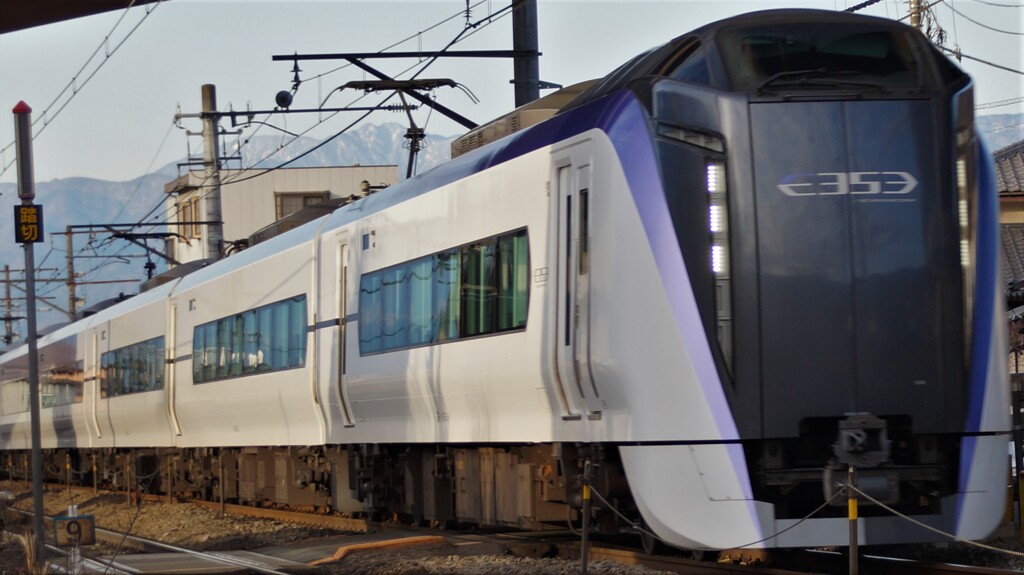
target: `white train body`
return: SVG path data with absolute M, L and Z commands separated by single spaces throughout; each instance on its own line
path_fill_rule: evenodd
M 695 279 L 671 200 L 667 171 L 678 168 L 659 156 L 663 99 L 624 89 L 567 109 L 553 119 L 457 158 L 448 164 L 40 338 L 42 374 L 60 379 L 63 398 L 42 409 L 42 447 L 53 457 L 95 455 L 115 461 L 134 450 L 210 468 L 212 452 L 232 454 L 239 483 L 254 481 L 246 456 L 277 467 L 278 479 L 266 483 L 270 498 L 290 503 L 297 489 L 323 496 L 337 510 L 416 508 L 414 515 L 501 523 L 501 497 L 527 497 L 538 521 L 544 504 L 572 505 L 584 458 L 606 466 L 595 487 L 625 494 L 626 508 L 667 543 L 686 548 L 774 547 L 845 544 L 848 519 L 839 511 L 803 522 L 782 507 L 773 487 L 779 476 L 760 454 L 778 440 L 765 423 L 752 424 L 741 405 L 760 404 L 728 390 L 743 378 L 744 340 L 737 334 L 735 371 L 723 368 L 730 360 L 707 315 L 703 279 Z M 1002 514 L 1007 423 L 1000 285 L 979 263 L 971 366 L 970 407 L 954 444 L 960 479 L 916 519 L 966 538 L 984 537 Z M 23 345 L 1 356 L 0 441 L 8 474 L 23 475 L 24 453 L 31 447 L 25 369 L 28 353 Z M 719 123 L 705 132 L 726 140 L 726 147 L 705 152 L 721 160 L 730 189 L 755 186 L 747 171 L 757 158 L 740 108 L 700 86 L 688 104 Z M 934 535 L 880 511 L 861 518 L 862 543 L 932 540 Z M 908 465 L 865 463 L 865 477 L 942 482 L 927 456 Z M 996 250 L 982 181 L 976 248 L 979 261 Z M 465 503 L 464 465 L 486 467 L 492 456 L 513 471 L 484 471 L 475 492 L 482 502 Z M 438 483 L 432 452 L 456 462 L 454 483 Z M 491 283 L 472 283 L 466 261 L 497 267 Z M 457 291 L 441 285 L 445 266 L 458 259 L 462 275 Z M 410 465 L 402 474 L 368 464 L 377 453 L 391 456 L 385 466 Z M 808 406 L 806 416 L 849 417 L 852 410 L 814 414 L 812 398 L 793 397 Z M 260 487 L 240 486 L 230 491 L 243 500 L 258 498 Z M 450 504 L 433 490 L 452 489 L 451 515 L 436 510 Z M 816 12 L 782 12 L 786 18 L 825 18 Z M 452 315 L 438 298 L 460 305 L 461 316 Z M 820 467 L 812 479 L 792 485 L 822 485 Z M 739 227 L 745 207 L 730 203 Z M 288 484 L 294 477 L 331 477 Z M 472 306 L 488 311 L 468 320 Z

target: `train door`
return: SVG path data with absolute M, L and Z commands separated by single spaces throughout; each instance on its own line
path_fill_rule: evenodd
M 107 398 L 105 388 L 106 380 L 104 376 L 105 368 L 103 361 L 105 352 L 109 351 L 109 322 L 104 322 L 96 326 L 92 333 L 93 348 L 92 357 L 95 367 L 95 394 L 92 406 L 93 418 L 98 430 L 97 439 L 105 436 L 105 442 L 114 440 L 113 425 L 110 416 L 110 402 Z
M 575 406 L 592 418 L 599 417 L 602 410 L 602 401 L 593 380 L 590 368 L 590 240 L 591 172 L 589 146 L 577 145 L 555 156 L 555 170 L 557 193 L 553 199 L 557 202 L 557 263 L 556 324 L 555 350 L 557 374 L 570 414 L 576 415 Z
M 85 387 L 88 392 L 86 398 L 87 422 L 92 433 L 96 439 L 103 438 L 103 433 L 97 413 L 103 381 L 101 374 L 99 339 L 99 333 L 94 330 L 86 337 L 87 345 L 86 355 L 88 363 L 86 381 L 90 384 Z
M 165 365 L 166 399 L 168 415 L 174 433 L 177 437 L 183 434 L 177 417 L 176 404 L 177 390 L 176 375 L 177 371 L 176 367 L 177 335 L 176 331 L 177 305 L 172 303 L 168 309 L 168 332 L 165 341 Z
M 342 239 L 338 246 L 337 281 L 338 329 L 337 350 L 337 369 L 338 397 L 345 427 L 352 427 L 356 424 L 351 409 L 351 403 L 348 398 L 347 377 L 347 357 L 346 352 L 348 341 L 348 303 L 350 282 L 349 277 L 349 269 L 350 247 L 346 239 Z

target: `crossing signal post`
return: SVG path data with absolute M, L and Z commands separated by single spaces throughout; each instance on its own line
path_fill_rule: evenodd
M 43 530 L 43 504 L 39 381 L 34 270 L 34 243 L 42 241 L 42 207 L 32 203 L 35 199 L 32 154 L 31 109 L 24 101 L 20 101 L 13 109 L 15 121 L 15 135 L 17 156 L 18 191 L 22 204 L 15 207 L 16 241 L 23 244 L 25 256 L 26 306 L 28 357 L 28 375 L 30 395 L 31 435 L 31 471 L 33 486 L 34 535 L 36 543 L 36 566 L 42 566 L 45 547 L 45 534 Z
M 39 243 L 43 241 L 42 237 L 43 223 L 43 209 L 41 205 L 31 204 L 14 205 L 15 229 L 15 242 L 21 244 Z

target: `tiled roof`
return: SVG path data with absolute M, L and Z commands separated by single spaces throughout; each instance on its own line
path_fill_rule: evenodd
M 993 154 L 996 166 L 997 188 L 999 194 L 1024 192 L 1024 140 L 1000 149 Z
M 1024 224 L 1018 223 L 1014 224 L 1001 224 L 1002 246 L 1002 261 L 1004 278 L 1006 283 L 1006 292 L 1009 299 L 1013 301 L 1024 301 Z

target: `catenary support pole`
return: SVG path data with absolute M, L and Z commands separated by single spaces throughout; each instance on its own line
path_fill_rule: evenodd
M 908 0 L 910 21 L 910 25 L 920 31 L 922 27 L 921 10 L 921 5 L 920 0 Z
M 513 50 L 518 51 L 528 51 L 528 55 L 514 57 L 514 83 L 515 106 L 519 107 L 529 103 L 539 98 L 540 83 L 539 72 L 538 16 L 536 0 L 521 0 L 514 3 L 512 16 L 513 24 Z
M 66 280 L 68 304 L 68 311 L 69 321 L 74 321 L 77 313 L 76 282 L 74 267 L 74 262 L 75 256 L 74 252 L 73 235 L 71 232 L 71 226 L 66 226 L 66 249 L 67 271 Z
M 202 110 L 204 150 L 203 157 L 205 169 L 204 183 L 200 188 L 200 195 L 204 209 L 204 220 L 211 223 L 206 228 L 206 257 L 212 260 L 219 260 L 223 255 L 223 230 L 221 204 L 221 184 L 218 151 L 218 119 L 216 99 L 216 86 L 206 83 L 202 88 Z

